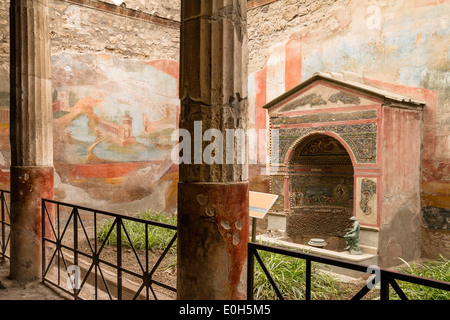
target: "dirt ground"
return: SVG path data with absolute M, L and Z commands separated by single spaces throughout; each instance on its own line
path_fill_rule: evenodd
M 0 300 L 65 300 L 69 298 L 68 296 L 63 293 L 58 292 L 47 286 L 38 281 L 31 282 L 27 283 L 23 283 L 13 280 L 9 279 L 9 260 L 0 261 Z
M 122 268 L 126 270 L 122 273 L 124 279 L 128 280 L 128 282 L 124 282 L 125 286 L 128 283 L 131 291 L 136 288 L 133 284 L 136 284 L 139 288 L 143 281 L 130 273 L 143 274 L 147 269 L 146 256 L 144 250 L 136 250 L 137 256 L 131 248 L 122 247 Z M 169 252 L 163 259 L 151 278 L 171 287 L 176 288 L 176 252 Z M 99 257 L 99 258 L 112 264 L 117 264 L 117 249 L 113 246 L 104 246 Z M 176 300 L 176 293 L 161 287 L 153 283 L 152 287 L 158 299 L 171 300 Z M 164 251 L 160 250 L 153 251 L 149 250 L 148 255 L 148 272 L 151 271 Z M 104 264 L 100 264 L 103 273 L 109 272 L 114 281 L 117 274 L 116 269 Z M 80 247 L 80 251 L 88 253 L 92 253 L 87 242 L 83 242 Z M 125 291 L 123 294 L 123 299 L 132 299 L 133 297 Z M 98 285 L 104 289 L 105 287 L 101 280 Z M 150 290 L 149 299 L 154 299 Z M 145 295 L 145 289 L 141 291 L 141 295 Z

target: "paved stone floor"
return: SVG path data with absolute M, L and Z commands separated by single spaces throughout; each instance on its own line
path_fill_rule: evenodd
M 59 293 L 50 287 L 43 284 L 39 281 L 36 281 L 28 283 L 23 283 L 13 280 L 9 279 L 9 261 L 8 260 L 4 261 L 0 261 L 0 300 L 66 300 L 67 298 L 64 293 Z

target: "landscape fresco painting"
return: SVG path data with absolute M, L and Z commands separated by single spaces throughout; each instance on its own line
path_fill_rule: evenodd
M 52 56 L 52 90 L 54 133 L 55 163 L 77 164 L 82 163 L 101 163 L 143 161 L 160 161 L 169 160 L 171 150 L 174 145 L 170 138 L 173 131 L 176 127 L 179 106 L 178 93 L 178 81 L 176 77 L 147 63 L 131 59 L 122 59 L 106 54 L 84 54 L 63 53 Z
M 52 72 L 53 147 L 55 174 L 55 200 L 75 202 L 87 206 L 98 206 L 97 201 L 102 201 L 102 208 L 124 212 L 135 212 L 152 208 L 172 211 L 176 206 L 176 187 L 178 179 L 178 167 L 171 162 L 171 151 L 176 142 L 170 140 L 173 132 L 177 127 L 179 114 L 178 81 L 179 63 L 168 59 L 143 61 L 135 59 L 125 59 L 106 53 L 90 53 L 62 52 L 51 56 Z M 9 76 L 8 71 L 0 68 L 0 145 L 0 186 L 9 190 L 11 149 L 9 141 Z

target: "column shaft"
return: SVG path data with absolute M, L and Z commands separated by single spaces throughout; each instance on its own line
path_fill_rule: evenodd
M 50 44 L 48 0 L 17 0 L 11 1 L 10 14 L 10 109 L 11 176 L 11 241 L 10 248 L 11 252 L 10 273 L 12 278 L 24 281 L 32 280 L 41 277 L 41 197 L 53 198 L 53 154 L 51 92 Z
M 182 0 L 181 11 L 180 87 L 181 110 L 179 127 L 188 131 L 191 137 L 191 163 L 181 163 L 179 167 L 178 209 L 178 281 L 177 290 L 179 299 L 244 299 L 246 295 L 246 267 L 248 232 L 248 165 L 247 156 L 248 144 L 246 138 L 242 141 L 237 138 L 227 139 L 227 134 L 240 130 L 245 133 L 248 125 L 247 96 L 247 51 L 246 0 L 210 0 L 188 1 Z M 202 138 L 206 137 L 205 132 L 211 129 L 216 129 L 213 139 L 195 139 L 200 134 Z M 216 148 L 210 153 L 205 151 L 214 143 Z M 209 154 L 215 158 L 212 162 L 205 159 Z M 239 152 L 245 153 L 243 162 L 238 156 Z M 201 151 L 200 162 L 197 150 Z M 201 132 L 197 132 L 199 127 L 201 123 Z

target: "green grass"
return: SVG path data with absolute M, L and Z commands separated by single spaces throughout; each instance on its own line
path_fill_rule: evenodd
M 258 252 L 265 265 L 278 287 L 284 298 L 291 300 L 305 300 L 306 276 L 306 262 L 305 260 L 282 255 L 259 250 Z M 345 290 L 340 284 L 337 278 L 323 272 L 319 272 L 316 264 L 312 262 L 311 269 L 311 299 L 315 300 L 326 299 L 330 299 L 337 296 Z M 254 287 L 254 299 L 259 300 L 269 300 L 278 299 L 276 294 L 260 265 L 255 258 Z
M 262 251 L 258 251 L 267 268 L 283 295 L 285 299 L 305 300 L 306 264 L 304 260 Z M 345 285 L 336 278 L 323 272 L 319 272 L 316 264 L 312 262 L 311 299 L 321 300 L 319 299 L 333 300 L 346 299 L 354 295 L 359 288 L 354 288 Z M 420 264 L 409 264 L 403 261 L 408 266 L 399 270 L 399 272 L 405 273 L 417 276 L 446 282 L 450 282 L 450 260 L 441 256 L 440 259 Z M 409 300 L 450 300 L 450 292 L 401 281 L 397 282 Z M 255 258 L 254 299 L 267 300 L 277 299 L 276 294 Z M 391 287 L 390 294 L 390 299 L 395 300 L 401 299 Z M 379 295 L 374 299 L 379 299 Z
M 175 234 L 175 230 L 149 225 L 148 228 L 148 248 L 151 250 L 164 250 L 167 246 Z M 145 224 L 128 220 L 122 220 L 128 234 L 135 249 L 140 250 L 145 250 Z M 137 214 L 138 218 L 155 221 L 173 225 L 176 225 L 177 221 L 176 215 L 166 213 L 157 211 L 148 211 Z M 113 223 L 113 220 L 107 220 L 100 225 L 97 234 L 98 238 L 102 241 L 104 241 Z M 117 245 L 117 229 L 115 226 L 110 235 L 106 240 L 106 244 L 111 245 Z M 125 247 L 131 247 L 130 243 L 126 235 L 124 230 L 122 230 L 122 245 Z M 172 252 L 176 251 L 176 240 L 171 249 Z
M 305 260 L 259 250 L 258 252 L 285 299 L 298 300 L 305 300 L 306 274 L 306 264 Z M 347 298 L 350 288 L 344 285 L 335 277 L 319 270 L 316 263 L 312 263 L 311 298 L 315 300 L 325 299 L 329 300 Z M 450 282 L 450 260 L 442 257 L 435 261 L 419 264 L 409 264 L 404 261 L 407 267 L 398 271 L 405 273 L 446 282 Z M 450 300 L 450 292 L 413 284 L 407 282 L 397 281 L 400 286 L 409 299 L 418 300 Z M 276 294 L 259 264 L 255 258 L 254 289 L 254 298 L 258 300 L 270 300 L 277 299 Z M 176 231 L 159 227 L 148 226 L 148 249 L 153 250 L 165 250 Z M 145 250 L 145 224 L 123 220 L 134 247 L 138 250 Z M 163 212 L 148 211 L 136 215 L 140 218 L 151 220 L 173 225 L 178 224 L 176 215 Z M 107 220 L 99 226 L 98 235 L 99 239 L 104 241 L 112 225 L 113 220 Z M 117 232 L 115 227 L 106 241 L 108 245 L 116 245 Z M 123 246 L 130 247 L 128 239 L 122 230 L 122 238 Z M 395 291 L 391 289 L 390 299 L 399 299 Z M 172 253 L 176 252 L 176 240 L 171 249 Z
M 450 260 L 441 256 L 440 259 L 428 262 L 418 264 L 414 263 L 410 264 L 403 260 L 407 267 L 400 270 L 400 272 L 422 277 L 446 282 L 450 282 Z M 411 283 L 398 281 L 398 283 L 407 297 L 412 300 L 450 300 L 450 291 L 446 291 L 424 286 L 413 284 Z M 391 295 L 392 299 L 399 299 L 394 290 Z

